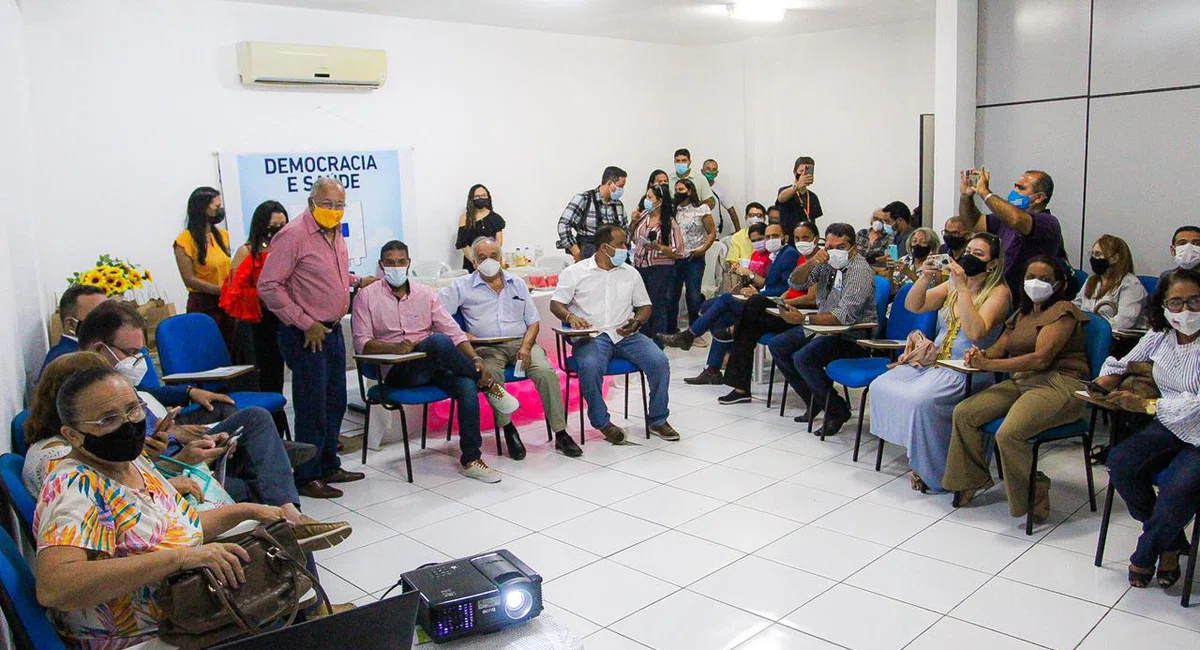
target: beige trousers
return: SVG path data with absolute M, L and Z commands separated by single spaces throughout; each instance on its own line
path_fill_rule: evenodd
M 531 350 L 528 366 L 524 368 L 526 374 L 533 382 L 539 394 L 551 431 L 566 431 L 565 412 L 562 399 L 562 390 L 557 373 L 550 364 L 543 348 L 535 344 Z M 494 345 L 479 345 L 474 348 L 483 360 L 485 367 L 498 383 L 504 384 L 504 368 L 514 364 L 521 344 L 520 340 Z M 497 424 L 502 427 L 510 423 L 512 418 L 496 411 Z

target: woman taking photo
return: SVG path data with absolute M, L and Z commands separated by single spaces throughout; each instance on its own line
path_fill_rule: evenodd
M 912 489 L 922 492 L 942 492 L 954 408 L 964 397 L 966 375 L 934 364 L 941 360 L 961 360 L 965 352 L 974 346 L 990 347 L 1000 334 L 1012 298 L 1003 280 L 1002 242 L 995 236 L 984 232 L 969 240 L 963 257 L 950 263 L 950 281 L 938 284 L 943 270 L 931 260 L 926 260 L 905 301 L 905 308 L 914 313 L 938 312 L 936 339 L 922 346 L 914 346 L 914 353 L 903 355 L 899 364 L 870 384 L 871 432 L 881 439 L 906 448 L 911 470 L 910 481 Z M 976 390 L 992 384 L 992 375 L 981 373 L 973 379 Z M 912 237 L 917 242 L 921 230 Z
M 893 292 L 905 284 L 916 281 L 928 257 L 940 248 L 941 242 L 936 233 L 932 228 L 923 227 L 913 231 L 909 241 L 909 253 L 901 257 L 897 262 L 892 276 Z M 930 279 L 933 287 L 943 280 L 940 272 Z
M 476 184 L 471 187 L 468 193 L 465 212 L 460 216 L 455 246 L 463 255 L 463 268 L 469 272 L 475 271 L 475 262 L 471 246 L 478 237 L 488 237 L 494 239 L 503 247 L 503 231 L 507 223 L 500 215 L 492 210 L 492 198 L 489 190 L 483 184 Z
M 1154 579 L 1162 588 L 1171 588 L 1180 577 L 1179 557 L 1189 546 L 1183 529 L 1200 507 L 1200 421 L 1196 419 L 1200 406 L 1200 271 L 1177 269 L 1166 274 L 1156 290 L 1148 312 L 1151 329 L 1123 359 L 1108 358 L 1096 383 L 1112 392 L 1103 398 L 1126 410 L 1153 416 L 1152 423 L 1117 445 L 1108 456 L 1108 467 L 1112 484 L 1124 500 L 1133 518 L 1144 525 L 1130 560 L 1128 579 L 1131 586 L 1145 588 Z M 1118 388 L 1131 363 L 1153 362 L 1153 379 L 1162 396 L 1157 399 L 1146 399 Z M 1160 477 L 1157 496 L 1153 487 L 1156 477 Z
M 1121 238 L 1106 233 L 1096 241 L 1091 250 L 1090 265 L 1093 272 L 1074 302 L 1083 311 L 1093 313 L 1106 319 L 1114 330 L 1145 327 L 1143 312 L 1148 296 L 1146 290 L 1134 272 L 1132 257 L 1128 244 Z
M 177 266 L 184 284 L 188 291 L 187 313 L 203 313 L 212 317 L 216 322 L 228 349 L 232 352 L 233 332 L 233 320 L 221 308 L 219 304 L 221 289 L 230 271 L 230 248 L 228 231 L 217 226 L 226 219 L 221 196 L 216 189 L 209 187 L 199 187 L 193 191 L 188 200 L 187 206 L 186 229 L 174 240 L 173 248 Z
M 655 341 L 655 333 L 665 332 L 668 324 L 667 295 L 670 289 L 674 272 L 674 263 L 684 255 L 683 235 L 675 216 L 675 207 L 672 202 L 666 185 L 653 185 L 647 189 L 639 209 L 643 212 L 633 232 L 632 241 L 634 245 L 633 263 L 641 275 L 652 302 L 652 316 L 641 331 Z
M 888 257 L 888 249 L 895 243 L 893 238 L 894 228 L 891 223 L 885 222 L 892 219 L 888 213 L 881 211 L 876 211 L 872 216 L 869 227 L 858 231 L 856 239 L 859 254 L 865 258 L 869 264 L 876 264 Z
M 671 294 L 668 298 L 668 325 L 672 334 L 676 331 L 677 323 L 673 316 L 678 313 L 679 301 L 686 290 L 686 300 L 689 323 L 694 323 L 698 318 L 703 299 L 701 291 L 705 266 L 705 255 L 716 239 L 716 229 L 711 210 L 707 204 L 700 202 L 695 186 L 689 178 L 676 181 L 674 198 L 677 208 L 676 216 L 683 235 L 685 256 L 675 262 L 675 275 Z
M 1004 483 L 1012 517 L 1025 517 L 1030 489 L 1035 489 L 1033 520 L 1040 523 L 1050 516 L 1050 479 L 1039 471 L 1034 486 L 1028 485 L 1033 453 L 1028 440 L 1045 430 L 1077 420 L 1083 415 L 1085 403 L 1074 396 L 1090 373 L 1084 345 L 1084 327 L 1089 318 L 1064 297 L 1072 273 L 1059 260 L 1037 255 L 1026 264 L 1022 296 L 1016 313 L 1009 318 L 998 341 L 984 350 L 974 346 L 964 352 L 963 360 L 967 366 L 990 373 L 1009 373 L 1013 377 L 961 401 L 953 412 L 953 430 L 942 486 L 954 492 L 953 506 L 966 507 L 978 493 L 994 485 L 989 472 L 986 449 L 992 437 L 981 428 L 995 418 L 1005 418 L 994 439 L 1004 470 Z

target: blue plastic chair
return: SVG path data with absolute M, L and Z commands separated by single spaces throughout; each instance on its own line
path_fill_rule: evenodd
M 367 459 L 370 422 L 370 406 L 379 405 L 386 410 L 396 411 L 400 413 L 406 467 L 408 482 L 413 483 L 413 477 L 407 420 L 404 405 L 419 405 L 423 406 L 421 448 L 425 449 L 428 426 L 428 409 L 430 404 L 450 399 L 450 410 L 447 425 L 447 439 L 450 439 L 455 413 L 456 402 L 448 393 L 437 387 L 431 385 L 407 388 L 392 387 L 384 384 L 381 375 L 381 363 L 356 360 L 356 368 L 360 392 L 360 396 L 367 408 L 364 427 L 362 449 L 362 463 L 365 464 Z M 366 388 L 365 379 L 377 382 L 370 389 Z M 499 448 L 499 439 L 497 434 L 497 444 Z
M 25 455 L 28 447 L 25 441 L 24 430 L 24 424 L 29 415 L 28 408 L 18 413 L 14 418 L 11 424 L 11 447 L 13 452 L 20 455 Z
M 13 453 L 7 453 L 0 456 L 0 487 L 3 491 L 3 496 L 17 514 L 22 534 L 26 537 L 30 544 L 36 546 L 36 542 L 32 528 L 36 505 L 35 497 L 30 494 L 23 484 L 21 476 L 24 463 L 24 457 Z
M 1153 295 L 1155 292 L 1159 283 L 1160 278 L 1159 276 L 1139 275 L 1138 278 L 1149 295 Z
M 858 426 L 854 444 L 853 461 L 857 463 L 862 437 L 866 402 L 871 382 L 886 373 L 892 358 L 888 357 L 873 357 L 835 360 L 827 366 L 826 373 L 833 382 L 841 384 L 847 388 L 863 388 L 859 408 Z M 885 339 L 898 342 L 887 346 L 893 352 L 903 349 L 905 340 L 911 332 L 920 330 L 928 339 L 935 339 L 937 312 L 917 314 L 908 310 L 904 304 L 907 296 L 914 285 L 910 283 L 901 287 L 894 297 L 890 316 L 886 322 Z M 875 468 L 880 471 L 883 455 L 884 441 L 880 438 Z M 875 342 L 879 344 L 886 344 L 882 341 Z
M 650 438 L 648 418 L 648 401 L 645 375 L 637 366 L 630 361 L 620 358 L 612 358 L 605 370 L 604 376 L 625 376 L 624 418 L 629 418 L 629 392 L 630 376 L 636 372 L 640 378 L 643 406 L 643 415 L 646 428 L 646 438 Z M 569 404 L 571 378 L 579 378 L 578 365 L 573 356 L 567 353 L 572 346 L 568 343 L 568 338 L 562 330 L 556 328 L 556 354 L 559 367 L 566 373 L 566 382 L 564 388 L 564 408 Z M 584 417 L 585 405 L 581 402 L 579 410 L 580 426 L 580 444 L 586 444 Z M 564 323 L 561 327 L 565 329 L 569 327 Z
M 208 314 L 190 313 L 171 317 L 161 322 L 156 329 L 158 351 L 164 374 L 171 374 L 200 372 L 231 365 L 229 354 L 215 321 Z M 287 404 L 286 398 L 280 393 L 260 392 L 229 392 L 229 396 L 234 400 L 236 407 L 240 409 L 252 406 L 259 406 L 272 413 L 282 412 Z M 201 385 L 206 389 L 220 391 L 225 384 L 209 382 Z
M 1073 269 L 1074 278 L 1079 289 L 1081 291 L 1087 280 L 1089 276 L 1087 272 L 1081 269 Z
M 1030 472 L 1026 522 L 1026 534 L 1033 535 L 1033 512 L 1035 492 L 1033 487 L 1037 473 L 1039 448 L 1044 444 L 1074 438 L 1081 438 L 1083 442 L 1083 461 L 1087 479 L 1089 502 L 1092 513 L 1097 510 L 1090 453 L 1098 411 L 1093 409 L 1090 419 L 1085 418 L 1044 431 L 1032 438 L 1033 450 L 1033 459 Z M 1110 324 L 1103 318 L 1089 313 L 1089 321 L 1085 328 L 1085 348 L 1090 368 L 1090 378 L 1095 379 L 1101 369 L 1108 354 L 1112 337 Z M 994 436 L 1004 421 L 1003 417 L 983 425 L 983 431 Z M 998 468 L 1000 466 L 998 449 L 996 455 Z
M 16 647 L 21 650 L 65 650 L 65 645 L 56 632 L 47 612 L 37 600 L 35 580 L 28 564 L 14 539 L 6 532 L 0 530 L 0 606 L 10 627 Z

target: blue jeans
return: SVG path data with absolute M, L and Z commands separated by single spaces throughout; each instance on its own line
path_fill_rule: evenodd
M 667 334 L 675 331 L 675 325 L 671 317 L 669 298 L 672 291 L 672 286 L 674 275 L 674 265 L 653 265 L 638 269 L 645 285 L 652 304 L 651 318 L 642 329 L 642 333 L 654 340 L 657 334 Z M 678 297 L 674 305 L 676 315 L 678 307 Z
M 689 323 L 695 323 L 699 317 L 700 307 L 704 300 L 701 290 L 705 265 L 704 257 L 698 259 L 686 258 L 675 261 L 671 295 L 668 296 L 668 308 L 670 317 L 674 318 L 678 311 L 679 302 L 683 295 L 686 288 L 686 300 Z M 675 321 L 671 321 L 672 327 Z
M 1131 564 L 1147 568 L 1156 566 L 1159 555 L 1164 552 L 1181 551 L 1190 547 L 1183 529 L 1200 508 L 1200 449 L 1182 441 L 1156 419 L 1147 426 L 1112 449 L 1107 460 L 1111 483 L 1124 500 L 1132 517 L 1143 524 L 1143 532 L 1130 559 Z M 1157 495 L 1152 486 L 1158 472 L 1164 472 Z
M 573 356 L 577 364 L 580 380 L 580 390 L 588 408 L 588 419 L 594 429 L 601 430 L 610 424 L 611 420 L 602 392 L 604 373 L 612 357 L 623 358 L 633 363 L 646 375 L 649 386 L 649 402 L 648 425 L 657 426 L 666 421 L 669 414 L 668 388 L 670 377 L 669 363 L 664 353 L 648 338 L 639 332 L 614 344 L 606 333 L 593 338 L 580 340 L 573 348 Z
M 405 388 L 433 385 L 448 393 L 457 404 L 461 455 L 460 462 L 464 466 L 481 458 L 480 408 L 478 398 L 478 383 L 479 375 L 474 365 L 455 345 L 446 334 L 435 333 L 420 341 L 414 348 L 414 352 L 424 352 L 427 357 L 395 366 L 390 370 L 385 380 L 386 385 Z
M 778 368 L 799 396 L 806 399 L 810 396 L 815 407 L 823 409 L 833 385 L 824 368 L 834 359 L 860 357 L 859 348 L 852 340 L 830 335 L 808 335 L 802 327 L 797 327 L 774 336 L 768 347 Z M 848 412 L 849 406 L 839 397 L 835 395 L 835 399 L 830 400 L 831 410 L 838 412 Z
M 238 441 L 236 451 L 226 467 L 226 479 L 223 485 L 232 497 L 239 502 L 249 502 L 278 506 L 290 503 L 299 506 L 300 502 L 288 457 L 271 413 L 260 407 L 248 407 L 223 420 L 211 429 L 211 433 L 233 433 L 241 428 L 242 434 Z
M 700 310 L 701 314 L 699 318 L 692 322 L 689 329 L 696 337 L 708 332 L 731 327 L 737 324 L 744 310 L 745 302 L 735 299 L 731 293 L 724 293 L 717 297 L 704 301 Z M 708 354 L 707 367 L 711 369 L 720 370 L 725 357 L 731 348 L 731 344 L 713 340 Z
M 293 391 L 292 402 L 295 414 L 295 440 L 316 446 L 319 452 L 313 459 L 295 468 L 295 481 L 299 486 L 336 471 L 341 465 L 337 450 L 338 439 L 347 401 L 344 339 L 340 324 L 336 324 L 324 339 L 321 351 L 314 352 L 304 348 L 304 331 L 292 326 L 282 326 L 278 333 L 280 352 L 292 373 Z

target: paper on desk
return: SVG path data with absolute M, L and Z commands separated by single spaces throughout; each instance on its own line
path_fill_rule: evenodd
M 949 367 L 965 373 L 977 373 L 982 371 L 976 368 L 967 366 L 963 360 L 959 359 L 953 359 L 949 360 L 941 360 L 937 361 L 938 365 Z
M 390 364 L 408 360 L 416 359 L 424 357 L 426 353 L 416 352 L 405 354 L 360 354 L 354 355 L 354 359 L 368 360 L 372 360 Z
M 235 365 L 215 368 L 204 371 L 176 373 L 163 377 L 163 380 L 170 380 L 185 377 L 191 379 L 201 380 L 206 379 L 220 379 L 252 369 L 253 365 Z

